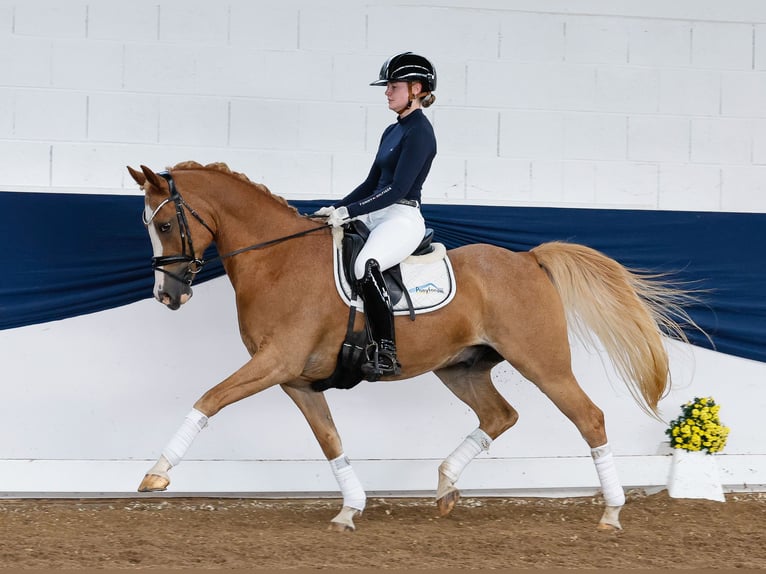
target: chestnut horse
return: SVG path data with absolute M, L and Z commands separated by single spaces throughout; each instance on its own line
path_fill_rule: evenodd
M 455 484 L 467 464 L 517 421 L 518 413 L 495 389 L 489 372 L 504 359 L 542 391 L 570 419 L 590 447 L 606 504 L 598 527 L 620 530 L 619 512 L 625 500 L 605 430 L 604 415 L 580 387 L 572 372 L 568 328 L 597 335 L 640 408 L 656 416 L 656 405 L 669 386 L 669 366 L 662 333 L 685 339 L 678 323 L 680 292 L 654 278 L 637 275 L 599 252 L 580 245 L 550 241 L 522 254 L 486 244 L 467 245 L 448 252 L 458 285 L 455 297 L 447 306 L 411 321 L 405 317 L 395 319 L 402 380 L 432 371 L 479 418 L 479 426 L 439 465 L 436 498 L 440 513 L 447 516 L 460 496 Z M 202 165 L 187 161 L 159 175 L 143 165 L 140 171 L 127 168 L 145 193 L 144 221 L 153 243 L 154 298 L 174 310 L 191 297 L 191 281 L 201 266 L 204 250 L 214 241 L 235 292 L 240 333 L 251 359 L 237 371 L 201 395 L 141 484 L 138 491 L 164 491 L 170 483 L 168 471 L 180 462 L 195 437 L 222 408 L 278 384 L 303 413 L 330 464 L 343 497 L 343 507 L 330 523 L 331 530 L 354 530 L 353 518 L 365 509 L 366 495 L 346 455 L 323 393 L 312 390 L 311 383 L 331 376 L 346 332 L 349 309 L 335 293 L 332 234 L 323 221 L 301 215 L 283 199 L 222 164 Z M 423 333 L 440 333 L 438 346 Z

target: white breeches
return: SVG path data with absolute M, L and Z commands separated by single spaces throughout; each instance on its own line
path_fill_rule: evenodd
M 419 208 L 400 204 L 394 204 L 383 209 L 357 217 L 371 229 L 370 235 L 355 263 L 354 271 L 356 279 L 361 279 L 364 275 L 366 262 L 371 259 L 375 259 L 383 271 L 398 264 L 412 254 L 424 237 L 425 231 L 425 222 Z

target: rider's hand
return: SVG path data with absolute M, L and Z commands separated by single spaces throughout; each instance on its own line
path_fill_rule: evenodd
M 334 227 L 338 227 L 350 221 L 348 210 L 345 206 L 338 208 L 333 210 L 329 215 L 326 224 Z
M 327 217 L 331 215 L 335 209 L 334 207 L 330 206 L 326 206 L 321 208 L 312 214 L 313 216 L 320 217 Z

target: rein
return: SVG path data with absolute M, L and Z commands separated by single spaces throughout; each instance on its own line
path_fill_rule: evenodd
M 238 249 L 222 255 L 218 255 L 210 259 L 202 261 L 204 264 L 215 260 L 228 258 L 248 251 L 261 249 L 267 247 L 292 239 L 304 236 L 317 231 L 330 229 L 329 228 L 320 226 L 292 234 L 245 247 Z
M 166 199 L 154 210 L 149 218 L 143 217 L 143 222 L 145 226 L 149 225 L 162 207 L 172 201 L 176 209 L 176 217 L 182 242 L 182 253 L 178 255 L 161 256 L 152 258 L 152 269 L 161 271 L 179 281 L 191 285 L 194 276 L 200 272 L 206 264 L 218 260 L 226 259 L 248 251 L 258 250 L 319 231 L 329 229 L 324 226 L 309 229 L 234 250 L 228 253 L 217 255 L 207 260 L 194 257 L 194 248 L 188 223 L 185 212 L 186 209 L 214 238 L 215 234 L 212 229 L 204 220 L 183 198 L 178 191 L 171 173 L 167 171 L 157 173 L 168 182 L 170 197 Z M 175 274 L 163 268 L 165 265 L 187 262 L 187 268 L 182 277 Z

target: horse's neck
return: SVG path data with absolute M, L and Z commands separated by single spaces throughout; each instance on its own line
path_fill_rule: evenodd
M 214 195 L 206 199 L 214 213 L 217 229 L 215 240 L 218 251 L 223 255 L 237 250 L 282 238 L 311 227 L 311 223 L 299 215 L 280 198 L 272 195 L 268 190 L 260 188 L 253 184 L 223 175 L 227 179 L 211 188 L 217 190 Z M 254 259 L 246 253 L 228 258 L 225 262 L 226 270 L 235 286 L 239 277 L 246 276 L 248 281 L 254 273 L 253 267 L 247 264 Z M 266 257 L 257 257 L 259 264 L 259 275 L 263 276 L 266 268 L 286 264 L 285 258 Z M 273 247 L 266 247 L 262 249 L 252 250 L 267 253 Z
M 259 188 L 254 185 L 222 174 L 226 180 L 211 187 L 215 191 L 204 198 L 214 215 L 217 227 L 216 242 L 219 251 L 228 252 L 250 245 L 270 240 L 280 235 L 294 233 L 300 227 L 301 219 L 293 210 L 278 198 L 270 194 L 267 190 Z

